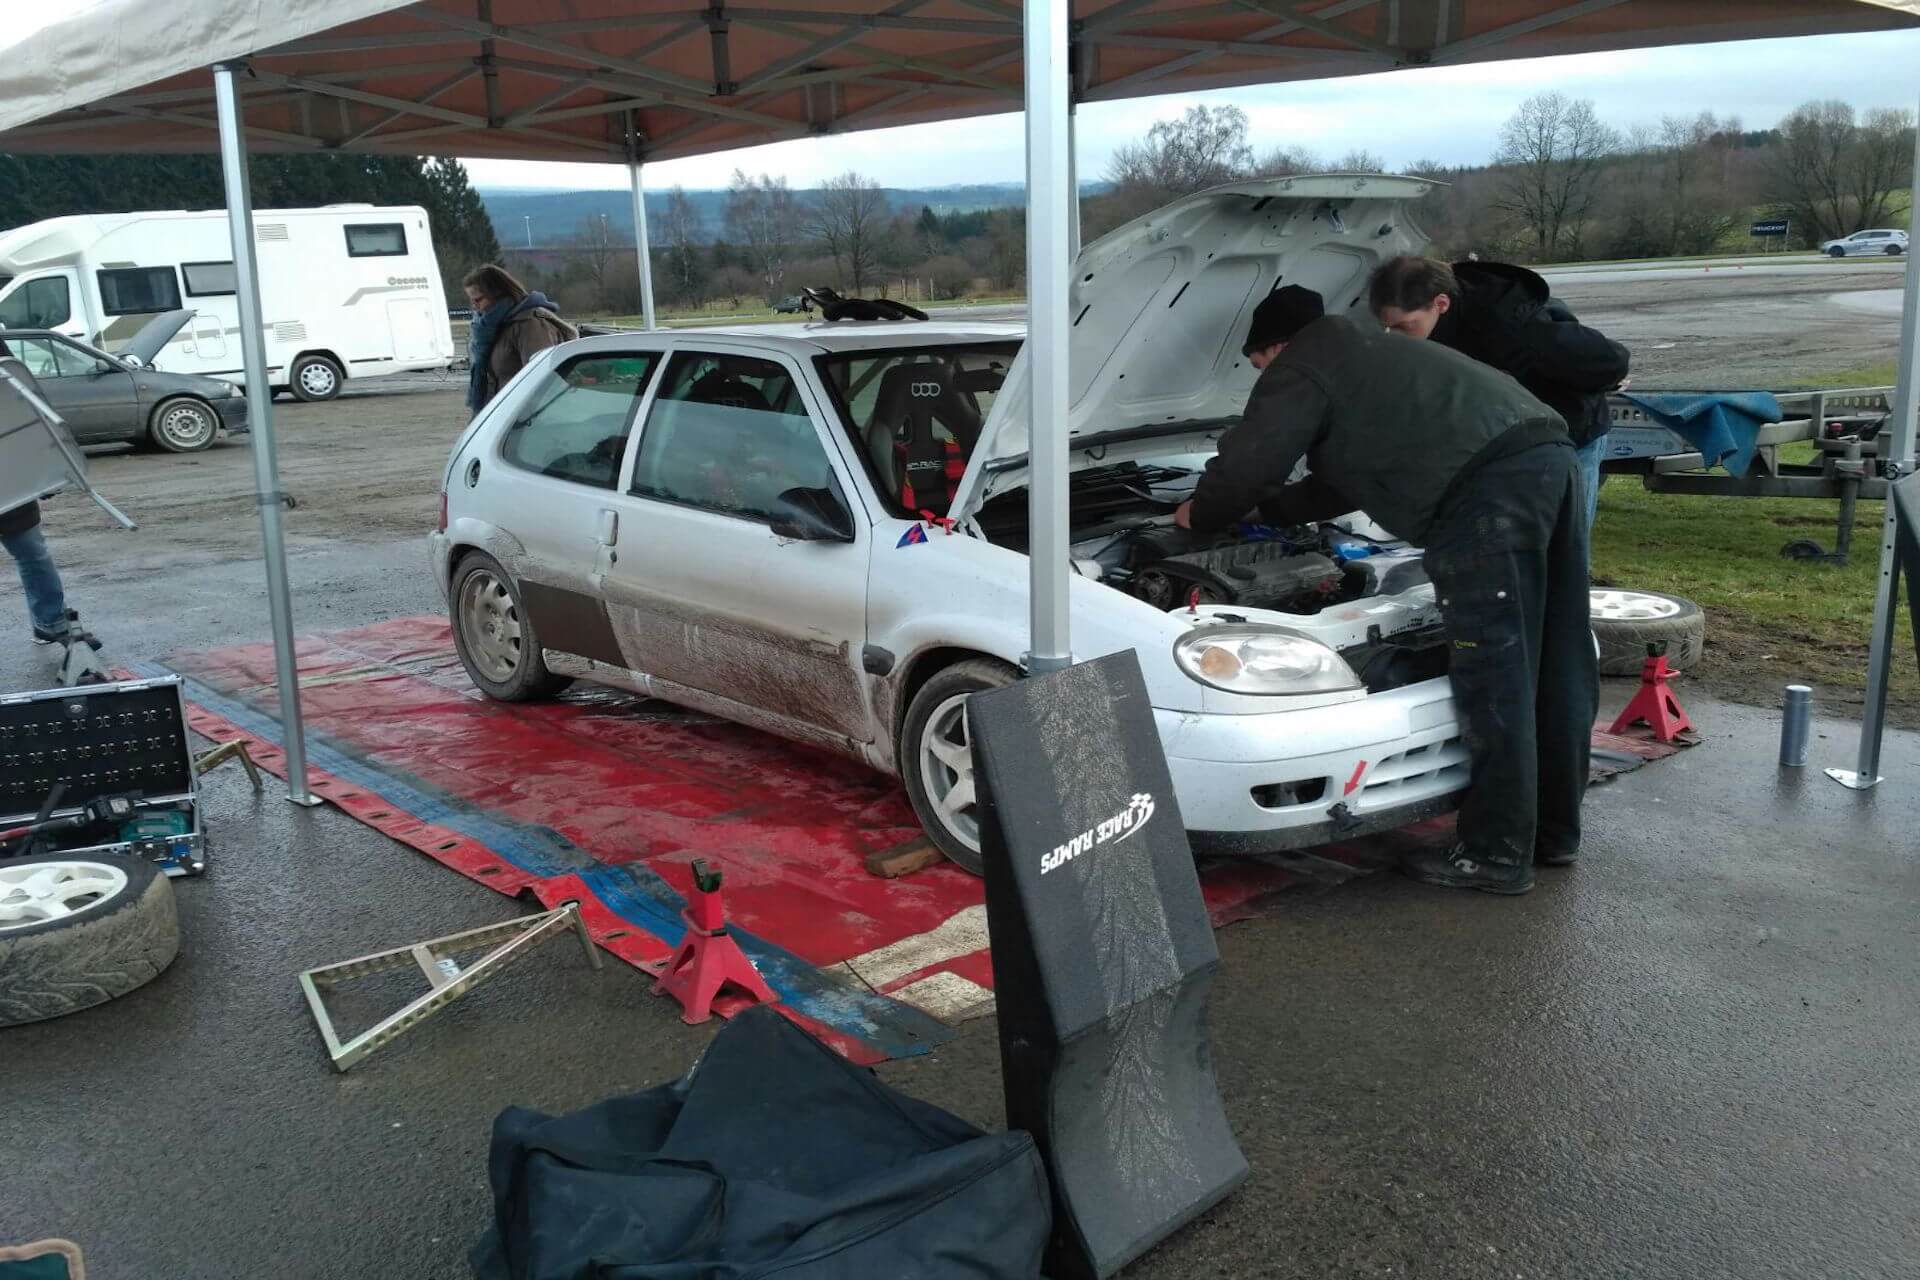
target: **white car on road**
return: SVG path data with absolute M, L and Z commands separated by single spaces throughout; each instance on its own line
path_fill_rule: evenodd
M 955 861 L 977 870 L 979 841 L 964 703 L 972 693 L 1018 679 L 1028 639 L 1027 378 L 1019 325 L 913 322 L 772 325 L 595 336 L 542 352 L 470 426 L 453 450 L 432 554 L 464 665 L 486 695 L 509 701 L 549 695 L 576 678 L 637 691 L 829 748 L 901 778 L 928 833 Z M 1252 308 L 1281 280 L 1319 290 L 1334 311 L 1361 311 L 1370 269 L 1425 242 L 1406 212 L 1431 184 L 1401 177 L 1317 176 L 1232 185 L 1188 198 L 1108 235 L 1082 252 L 1072 286 L 1071 411 L 1072 645 L 1082 659 L 1132 649 L 1142 666 L 1184 817 L 1199 847 L 1251 853 L 1293 848 L 1387 828 L 1450 809 L 1467 776 L 1432 592 L 1415 553 L 1358 516 L 1313 529 L 1243 528 L 1216 540 L 1179 531 L 1170 518 L 1257 376 L 1238 351 Z
M 1908 232 L 1896 229 L 1871 229 L 1857 232 L 1849 236 L 1824 242 L 1820 250 L 1832 258 L 1867 255 L 1874 256 L 1901 255 L 1907 251 L 1909 240 Z

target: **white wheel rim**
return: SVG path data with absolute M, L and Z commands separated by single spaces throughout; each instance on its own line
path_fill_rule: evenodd
M 969 694 L 953 695 L 939 704 L 923 729 L 918 753 L 923 786 L 940 822 L 951 836 L 973 852 L 980 849 L 974 773 L 967 720 L 964 711 Z
M 504 683 L 512 678 L 519 666 L 523 652 L 523 634 L 518 611 L 511 594 L 503 582 L 489 570 L 477 570 L 466 579 L 460 594 L 458 622 L 471 659 L 486 677 L 496 683 Z
M 1608 590 L 1596 589 L 1590 591 L 1590 613 L 1592 618 L 1613 621 L 1649 621 L 1675 618 L 1682 612 L 1680 602 L 1665 597 L 1627 590 Z
M 0 934 L 78 916 L 109 901 L 126 889 L 129 879 L 124 869 L 101 862 L 63 861 L 10 866 L 0 861 Z
M 209 413 L 191 405 L 178 405 L 169 409 L 161 418 L 161 433 L 171 442 L 181 447 L 190 448 L 196 447 L 212 437 L 215 430 Z
M 314 395 L 323 396 L 330 394 L 335 386 L 336 380 L 330 365 L 319 362 L 313 362 L 302 367 L 298 378 L 303 389 Z

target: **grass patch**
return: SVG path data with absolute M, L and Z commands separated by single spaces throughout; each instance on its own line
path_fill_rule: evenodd
M 1864 684 L 1878 564 L 1883 503 L 1862 501 L 1858 506 L 1851 562 L 1846 566 L 1790 561 L 1779 556 L 1781 546 L 1796 538 L 1810 538 L 1832 548 L 1838 502 L 1785 499 L 1723 498 L 1657 494 L 1645 490 L 1638 477 L 1616 476 L 1605 482 L 1594 532 L 1593 573 L 1604 582 L 1684 596 L 1698 602 L 1709 615 L 1706 655 L 1692 676 L 1717 696 L 1760 705 L 1777 704 L 1783 684 L 1800 681 L 1814 684 L 1825 710 L 1856 714 Z M 1920 676 L 1911 646 L 1911 632 L 1902 609 L 1892 680 L 1891 720 L 1906 726 L 1920 725 Z

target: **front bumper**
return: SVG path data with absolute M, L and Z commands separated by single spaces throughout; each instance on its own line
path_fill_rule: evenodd
M 223 429 L 229 436 L 249 434 L 251 429 L 248 401 L 245 395 L 225 397 L 212 403 Z
M 1308 710 L 1244 716 L 1155 711 L 1157 724 L 1185 823 L 1198 848 L 1250 853 L 1301 848 L 1390 829 L 1451 810 L 1468 779 L 1468 754 L 1461 739 L 1448 681 L 1432 680 L 1345 704 Z

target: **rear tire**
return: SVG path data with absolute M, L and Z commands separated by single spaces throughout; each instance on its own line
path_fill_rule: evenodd
M 451 626 L 458 654 L 473 683 L 489 698 L 505 703 L 549 699 L 572 683 L 570 678 L 553 674 L 546 666 L 534 624 L 523 607 L 518 586 L 493 557 L 474 551 L 458 562 L 449 594 Z
M 306 402 L 322 402 L 331 400 L 339 394 L 345 376 L 338 365 L 324 356 L 308 355 L 299 357 L 289 371 L 289 389 L 296 398 Z
M 1591 591 L 1590 623 L 1599 651 L 1599 670 L 1601 675 L 1628 676 L 1641 674 L 1649 644 L 1665 643 L 1669 669 L 1682 672 L 1698 664 L 1703 652 L 1707 616 L 1694 601 L 1648 591 L 1597 588 Z
M 177 955 L 179 942 L 177 910 L 171 885 L 155 865 L 144 860 L 88 854 L 0 860 L 0 1028 L 56 1017 L 100 1004 L 138 988 L 158 976 Z
M 1005 687 L 1021 678 L 1018 669 L 994 659 L 978 658 L 959 662 L 935 674 L 915 695 L 903 723 L 897 750 L 899 770 L 915 812 L 930 840 L 953 862 L 977 877 L 983 870 L 969 731 L 964 712 L 965 700 L 975 693 Z

